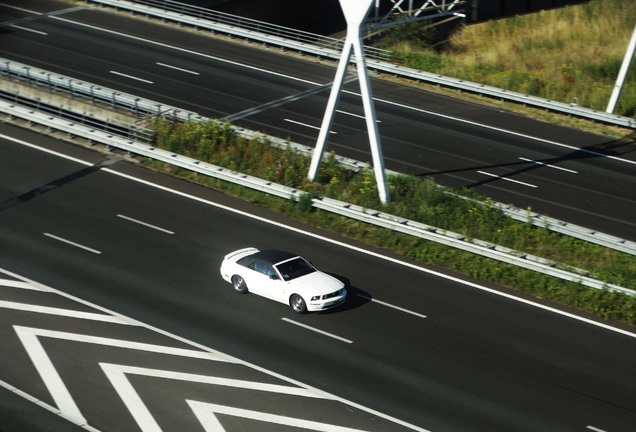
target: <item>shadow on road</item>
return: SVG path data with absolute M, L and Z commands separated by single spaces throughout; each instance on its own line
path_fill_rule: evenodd
M 0 211 L 6 210 L 21 204 L 23 204 L 65 185 L 79 179 L 89 175 L 97 171 L 106 166 L 111 165 L 118 161 L 114 159 L 106 159 L 106 160 L 98 164 L 90 166 L 81 170 L 55 180 L 49 183 L 25 193 L 9 199 L 1 203 L 0 204 Z

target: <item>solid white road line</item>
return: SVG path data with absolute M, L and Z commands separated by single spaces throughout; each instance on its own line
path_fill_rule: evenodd
M 195 75 L 200 75 L 200 73 L 198 72 L 185 69 L 171 65 L 158 62 L 157 61 L 157 65 L 172 69 Z
M 577 171 L 561 167 L 534 160 L 522 157 L 519 157 L 520 160 L 522 160 L 551 168 L 560 170 L 572 173 L 578 174 L 578 172 Z
M 395 309 L 422 318 L 427 318 L 427 316 L 401 307 L 397 306 L 375 299 L 371 297 L 360 294 L 357 294 L 357 296 L 376 303 Z
M 595 432 L 606 432 L 605 430 L 597 428 L 593 426 L 587 426 L 586 428 Z
M 91 252 L 97 254 L 101 254 L 101 252 L 99 251 L 85 246 L 68 240 L 45 232 L 44 235 L 46 236 L 54 239 L 74 246 Z
M 140 221 L 136 219 L 131 218 L 121 214 L 118 214 L 117 217 L 133 222 L 137 224 L 145 226 L 165 233 L 170 234 L 176 234 L 172 231 L 171 231 Z
M 282 318 L 282 320 L 287 322 L 307 329 L 333 338 L 350 344 L 354 342 L 353 341 L 340 337 L 324 331 L 315 328 L 289 319 L 287 318 Z
M 128 78 L 143 82 L 151 84 L 155 84 L 153 83 L 155 82 L 144 79 L 130 75 L 115 71 L 112 71 L 111 69 L 110 73 Z
M 516 180 L 504 177 L 482 171 L 476 171 L 479 173 L 485 175 L 503 180 L 520 184 L 530 187 L 535 188 L 539 187 L 538 186 L 528 183 L 523 182 Z

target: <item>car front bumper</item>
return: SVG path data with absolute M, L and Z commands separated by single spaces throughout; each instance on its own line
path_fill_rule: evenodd
M 320 311 L 330 309 L 341 305 L 345 302 L 346 298 L 346 291 L 340 296 L 336 297 L 325 300 L 309 301 L 307 305 L 307 311 Z

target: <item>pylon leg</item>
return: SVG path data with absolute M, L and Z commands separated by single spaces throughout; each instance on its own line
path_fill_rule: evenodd
M 364 48 L 360 37 L 354 43 L 354 49 L 361 91 L 367 129 L 368 132 L 374 170 L 380 201 L 385 205 L 389 199 L 389 193 L 386 181 L 382 148 L 379 133 L 369 77 L 364 60 Z
M 351 44 L 345 44 L 340 59 L 328 102 L 323 119 L 316 146 L 312 157 L 308 177 L 309 181 L 314 181 L 317 175 L 333 120 L 335 113 L 336 107 L 338 103 L 352 50 Z
M 339 0 L 347 21 L 347 35 L 323 120 L 315 149 L 313 155 L 307 179 L 313 181 L 317 175 L 324 150 L 342 88 L 352 50 L 355 54 L 356 64 L 360 85 L 367 129 L 369 137 L 376 181 L 381 202 L 386 204 L 389 199 L 389 194 L 386 180 L 382 150 L 377 124 L 370 83 L 364 59 L 364 49 L 362 41 L 362 24 L 374 1 L 375 0 Z
M 636 48 L 636 26 L 635 26 L 621 67 L 616 83 L 609 101 L 608 106 L 606 110 L 607 113 L 613 113 L 614 111 L 624 83 L 628 70 Z

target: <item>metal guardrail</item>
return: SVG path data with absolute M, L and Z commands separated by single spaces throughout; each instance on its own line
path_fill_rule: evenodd
M 89 3 L 95 3 L 162 19 L 207 29 L 269 45 L 273 45 L 311 55 L 338 60 L 342 49 L 342 41 L 253 20 L 242 18 L 168 0 L 83 0 Z M 367 67 L 372 70 L 444 87 L 452 88 L 497 99 L 504 100 L 551 111 L 636 130 L 636 119 L 626 117 L 562 102 L 555 101 L 437 74 L 422 71 L 390 63 L 390 52 L 365 46 Z
M 478 240 L 470 240 L 459 234 L 450 232 L 416 222 L 331 199 L 325 198 L 313 198 L 311 203 L 314 207 L 378 226 L 380 226 L 490 258 L 597 289 L 620 292 L 631 296 L 636 295 L 636 291 L 594 279 L 581 272 L 557 268 L 555 262 Z M 48 114 L 43 113 L 2 100 L 0 100 L 0 111 L 12 117 L 16 117 L 95 142 L 141 156 L 161 161 L 208 176 L 237 184 L 279 197 L 298 201 L 305 192 L 255 177 L 236 172 L 145 144 L 136 142 L 124 137 L 91 128 Z
M 32 85 L 38 85 L 48 89 L 67 93 L 74 97 L 82 96 L 94 103 L 103 103 L 118 109 L 124 109 L 139 115 L 161 115 L 168 118 L 180 121 L 214 121 L 196 113 L 99 86 L 36 68 L 20 63 L 0 58 L 0 75 L 25 81 Z M 636 255 L 636 242 L 630 241 L 555 219 L 512 207 L 504 204 L 494 202 L 490 204 L 503 212 L 510 217 L 523 222 L 529 222 L 536 226 L 549 229 L 573 237 L 630 254 Z M 267 140 L 274 146 L 284 149 L 289 146 L 301 153 L 311 157 L 313 153 L 313 148 L 274 137 L 267 136 Z M 356 170 L 369 167 L 368 164 L 352 159 L 336 156 L 337 162 L 349 169 Z M 255 138 L 259 133 L 246 129 L 232 126 L 233 130 L 240 136 L 249 139 Z M 484 204 L 479 201 L 474 201 L 478 204 Z
M 636 255 L 636 242 L 631 241 L 577 225 L 562 221 L 554 218 L 548 217 L 532 211 L 519 209 L 509 205 L 495 202 L 490 202 L 487 204 L 481 201 L 448 192 L 455 197 L 461 199 L 469 200 L 479 205 L 488 205 L 500 211 L 510 218 L 552 231 L 625 253 L 633 255 Z
M 138 116 L 148 114 L 162 116 L 175 115 L 177 108 L 141 98 L 131 94 L 120 92 L 91 83 L 61 75 L 0 57 L 0 75 L 21 80 L 30 84 L 35 84 L 52 92 L 62 91 L 73 97 L 82 97 L 93 103 L 99 103 L 114 109 L 124 109 Z
M 96 3 L 145 15 L 159 17 L 167 21 L 191 25 L 196 28 L 203 28 L 213 31 L 263 43 L 284 47 L 321 56 L 322 50 L 326 50 L 326 56 L 331 57 L 340 53 L 344 45 L 343 40 L 290 28 L 276 25 L 261 21 L 212 10 L 171 0 L 83 0 L 89 3 Z M 368 58 L 389 61 L 392 55 L 390 51 L 369 47 L 366 54 Z
M 122 109 L 139 116 L 160 116 L 177 121 L 214 121 L 197 113 L 133 95 L 54 73 L 0 57 L 0 76 L 23 81 L 31 85 L 36 85 L 51 91 L 63 92 L 73 97 L 83 97 L 91 102 L 105 105 L 113 109 Z M 272 145 L 283 149 L 289 146 L 302 153 L 311 156 L 314 150 L 289 141 L 274 137 L 266 137 Z M 352 159 L 338 156 L 337 161 L 344 166 L 356 170 L 368 165 Z M 260 133 L 235 126 L 230 126 L 238 135 L 251 140 Z
M 393 64 L 368 60 L 367 68 L 390 74 L 445 87 L 452 88 L 471 93 L 486 96 L 497 99 L 557 112 L 571 116 L 578 117 L 613 125 L 632 129 L 636 129 L 636 119 L 583 107 L 573 103 L 566 103 L 542 98 L 486 85 L 408 68 Z
M 107 132 L 122 135 L 140 142 L 151 143 L 154 138 L 154 130 L 146 128 L 135 121 L 124 121 L 113 118 L 99 118 L 99 116 L 87 115 L 86 112 L 81 113 L 58 105 L 52 105 L 43 101 L 39 98 L 32 98 L 28 96 L 22 96 L 16 93 L 8 92 L 4 90 L 0 90 L 0 98 L 40 112 L 51 114 L 58 117 L 67 119 L 77 124 L 82 124 L 86 126 Z M 2 83 L 0 80 L 0 87 Z

